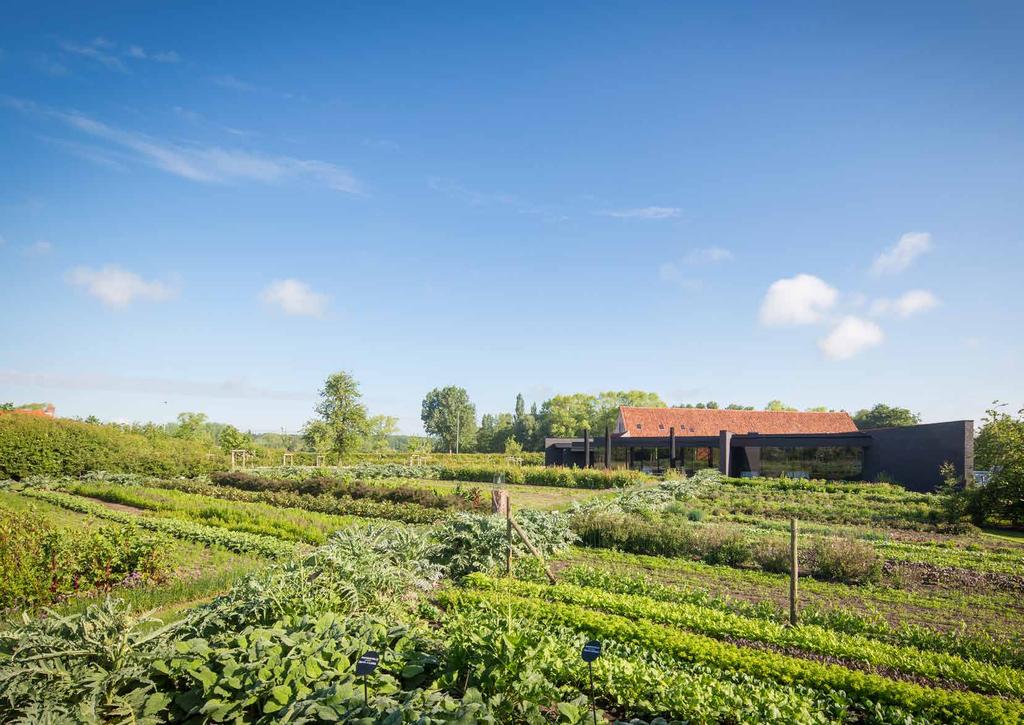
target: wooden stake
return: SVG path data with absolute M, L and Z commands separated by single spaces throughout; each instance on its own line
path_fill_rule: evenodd
M 798 525 L 796 517 L 792 517 L 791 520 L 790 583 L 790 626 L 797 626 L 798 592 Z
M 551 584 L 556 584 L 557 581 L 550 569 L 544 562 L 544 558 L 532 543 L 525 533 L 510 515 L 507 521 L 510 525 L 522 539 L 532 554 L 538 558 L 544 566 L 545 572 Z
M 512 523 L 510 501 L 507 495 L 504 498 L 504 504 L 506 519 L 507 536 L 506 567 L 506 576 L 511 576 L 512 557 L 513 553 L 512 528 Z

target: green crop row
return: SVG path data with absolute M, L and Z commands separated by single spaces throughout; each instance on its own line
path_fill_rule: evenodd
M 323 544 L 331 533 L 359 521 L 355 518 L 309 512 L 301 509 L 282 508 L 264 503 L 251 503 L 221 500 L 173 490 L 95 482 L 65 483 L 65 490 L 78 495 L 147 510 L 159 516 L 222 527 L 226 529 L 276 537 L 287 540 L 315 544 Z
M 958 682 L 977 692 L 1021 697 L 1024 693 L 1024 675 L 1015 669 L 961 658 L 947 653 L 925 652 L 913 647 L 903 647 L 873 640 L 868 637 L 837 632 L 815 625 L 786 626 L 777 622 L 749 618 L 736 614 L 687 603 L 669 603 L 638 595 L 610 593 L 595 589 L 563 584 L 552 587 L 523 582 L 492 579 L 477 573 L 467 580 L 475 588 L 507 591 L 520 596 L 587 607 L 638 620 L 647 620 L 677 627 L 719 639 L 752 641 L 829 656 L 886 670 L 895 670 L 939 681 Z
M 844 693 L 849 697 L 895 707 L 942 722 L 973 723 L 1018 723 L 1024 719 L 1024 705 L 1018 702 L 974 693 L 953 691 L 890 679 L 880 675 L 852 670 L 842 666 L 791 657 L 774 652 L 756 650 L 719 641 L 709 637 L 645 621 L 641 621 L 567 604 L 519 597 L 495 591 L 484 592 L 447 590 L 440 595 L 441 602 L 451 608 L 490 606 L 517 616 L 528 617 L 542 623 L 570 626 L 599 638 L 631 643 L 689 662 L 700 662 L 785 684 L 800 684 L 811 688 Z
M 832 631 L 866 636 L 871 639 L 903 647 L 912 647 L 931 652 L 942 652 L 965 658 L 1018 669 L 1024 668 L 1024 642 L 998 640 L 990 636 L 972 635 L 958 631 L 948 632 L 915 625 L 892 626 L 882 617 L 865 617 L 845 609 L 823 609 L 816 607 L 804 607 L 800 614 L 801 623 L 818 625 Z M 562 570 L 558 576 L 562 582 L 618 594 L 638 595 L 665 602 L 693 604 L 746 617 L 780 623 L 788 622 L 788 614 L 769 600 L 762 600 L 756 606 L 742 600 L 713 596 L 703 588 L 671 586 L 659 583 L 646 576 L 614 572 L 583 565 L 572 565 Z
M 442 509 L 422 506 L 414 503 L 398 503 L 390 501 L 323 494 L 305 494 L 281 490 L 269 490 L 251 491 L 220 485 L 212 485 L 186 479 L 173 479 L 149 482 L 149 487 L 174 490 L 229 501 L 253 503 L 262 503 L 281 508 L 296 508 L 323 514 L 376 518 L 400 521 L 405 523 L 420 524 L 434 523 L 446 519 L 451 513 Z
M 489 483 L 500 480 L 508 484 L 523 484 L 573 488 L 596 489 L 604 489 L 628 486 L 646 481 L 649 478 L 639 471 L 592 469 L 536 466 L 443 466 L 439 468 L 438 477 L 443 480 L 467 481 Z
M 141 528 L 209 546 L 216 546 L 240 553 L 252 553 L 273 558 L 293 555 L 296 550 L 295 544 L 283 541 L 275 537 L 230 530 L 215 526 L 208 526 L 178 519 L 142 516 L 114 511 L 103 506 L 69 494 L 41 489 L 24 489 L 22 494 L 74 511 L 123 524 L 133 524 Z

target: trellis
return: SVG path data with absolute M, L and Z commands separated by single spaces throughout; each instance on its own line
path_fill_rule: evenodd
M 282 466 L 289 466 L 294 465 L 294 453 L 283 453 L 282 456 Z
M 325 454 L 316 454 L 316 462 L 315 464 L 317 468 L 324 467 L 325 463 Z
M 231 459 L 231 470 L 233 471 L 239 468 L 244 469 L 248 468 L 248 463 L 251 456 L 250 452 L 245 449 L 233 449 L 230 451 Z

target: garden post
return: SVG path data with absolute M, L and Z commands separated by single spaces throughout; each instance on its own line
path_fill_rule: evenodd
M 791 517 L 790 558 L 790 626 L 796 626 L 797 622 L 798 580 L 798 525 L 796 517 Z

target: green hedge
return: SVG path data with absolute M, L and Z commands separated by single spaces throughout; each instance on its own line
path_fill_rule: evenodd
M 645 481 L 649 478 L 639 471 L 570 468 L 534 466 L 441 466 L 439 470 L 439 479 L 448 480 L 493 483 L 498 476 L 503 476 L 505 483 L 593 489 L 602 489 L 627 486 Z
M 224 468 L 223 454 L 217 449 L 212 449 L 200 442 L 178 439 L 162 433 L 150 435 L 126 432 L 114 425 L 92 424 L 66 419 L 54 419 L 16 414 L 0 416 L 0 479 L 7 478 L 19 480 L 32 475 L 78 476 L 91 471 L 129 472 L 157 476 L 192 476 Z

